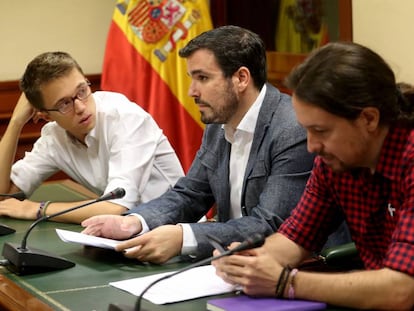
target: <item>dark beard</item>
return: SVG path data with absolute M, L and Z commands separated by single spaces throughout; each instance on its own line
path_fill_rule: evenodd
M 225 99 L 226 105 L 217 109 L 213 109 L 209 103 L 198 100 L 198 103 L 204 104 L 210 107 L 210 113 L 205 113 L 201 112 L 201 121 L 205 124 L 226 124 L 230 119 L 236 112 L 238 108 L 239 104 L 238 98 L 233 90 L 233 85 L 231 81 L 228 82 L 225 94 Z

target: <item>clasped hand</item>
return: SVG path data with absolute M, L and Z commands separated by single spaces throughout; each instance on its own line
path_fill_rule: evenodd
M 223 257 L 220 259 L 213 261 L 212 264 L 216 269 L 216 274 L 222 278 L 225 281 L 231 284 L 237 284 L 241 286 L 245 294 L 253 296 L 275 296 L 275 290 L 279 275 L 283 268 L 266 250 L 263 246 L 259 248 L 243 251 L 234 255 Z M 234 243 L 229 247 L 232 248 L 240 243 Z M 218 251 L 214 250 L 214 255 L 219 255 Z
M 130 237 L 141 232 L 141 224 L 139 218 L 133 215 L 127 216 L 102 215 L 95 216 L 83 221 L 81 225 L 86 228 L 81 233 L 119 240 L 126 240 L 116 246 L 116 251 L 123 252 L 126 257 L 131 258 L 135 258 L 143 262 L 163 263 L 175 256 L 180 254 L 182 243 L 182 228 L 178 225 L 167 225 L 161 226 L 141 235 L 134 237 Z

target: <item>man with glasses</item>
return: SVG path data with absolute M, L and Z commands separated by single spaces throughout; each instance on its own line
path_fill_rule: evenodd
M 47 52 L 38 56 L 29 63 L 20 83 L 23 92 L 15 108 L 7 128 L 0 142 L 0 193 L 14 193 L 22 190 L 27 197 L 45 180 L 58 171 L 63 171 L 74 180 L 99 195 L 120 187 L 125 189 L 126 195 L 120 199 L 99 203 L 53 218 L 57 221 L 78 223 L 91 216 L 101 214 L 121 214 L 136 205 L 150 200 L 159 196 L 172 186 L 184 173 L 176 154 L 162 131 L 148 113 L 119 93 L 101 91 L 92 93 L 89 82 L 85 77 L 81 68 L 69 54 L 62 52 Z M 20 201 L 12 198 L 0 201 L 0 215 L 25 219 L 34 219 L 67 209 L 83 202 L 43 202 L 39 203 L 28 200 Z M 13 164 L 20 134 L 23 127 L 31 118 L 36 122 L 42 119 L 49 121 L 42 129 L 40 137 L 24 158 Z

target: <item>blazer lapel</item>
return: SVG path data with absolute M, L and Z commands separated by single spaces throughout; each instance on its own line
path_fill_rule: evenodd
M 259 151 L 262 145 L 274 114 L 279 102 L 280 94 L 276 88 L 269 84 L 267 84 L 267 90 L 259 113 L 254 135 L 251 149 L 244 177 L 242 191 L 241 206 L 245 205 L 244 204 L 244 200 L 246 184 L 248 177 L 249 177 L 256 162 Z
M 226 206 L 230 207 L 230 196 L 229 173 L 230 144 L 224 137 L 222 137 L 221 139 L 223 144 L 217 151 L 219 154 L 217 158 L 222 160 L 217 166 L 217 181 L 220 181 L 220 184 L 214 186 L 222 188 L 220 189 L 216 189 L 217 193 L 220 194 L 216 199 L 217 203 L 217 206 Z M 219 220 L 224 222 L 229 220 L 230 214 L 230 208 L 219 208 L 217 211 Z M 223 136 L 224 136 L 224 129 L 223 131 Z

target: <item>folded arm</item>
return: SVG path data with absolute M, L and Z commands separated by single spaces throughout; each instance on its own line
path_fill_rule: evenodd
M 414 305 L 414 278 L 407 274 L 386 268 L 377 270 L 363 271 L 354 271 L 342 273 L 330 273 L 299 271 L 296 275 L 294 281 L 294 298 L 299 299 L 305 299 L 325 302 L 329 304 L 354 308 L 382 310 L 410 310 Z M 276 287 L 283 267 L 289 266 L 296 267 L 302 259 L 306 257 L 307 252 L 296 244 L 280 234 L 276 234 L 267 238 L 265 245 L 261 248 L 249 251 L 213 262 L 218 275 L 228 282 L 242 285 L 245 293 L 249 295 L 260 296 L 275 296 Z M 287 285 L 283 294 L 283 298 L 288 298 L 288 289 L 292 279 L 291 275 L 287 281 Z

